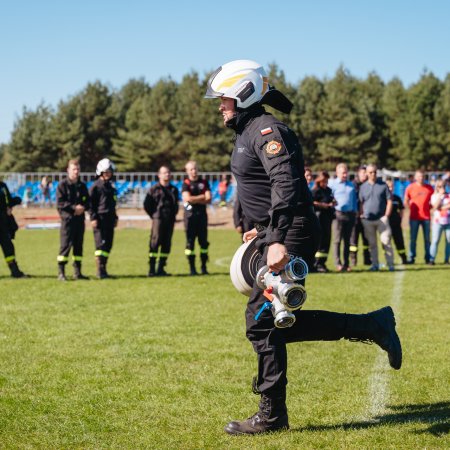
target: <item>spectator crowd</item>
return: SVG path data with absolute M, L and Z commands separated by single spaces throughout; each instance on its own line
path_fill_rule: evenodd
M 328 172 L 322 170 L 315 177 L 309 168 L 305 168 L 305 176 L 312 194 L 314 207 L 322 228 L 321 240 L 316 255 L 314 271 L 325 273 L 330 271 L 326 265 L 333 235 L 332 248 L 334 264 L 338 272 L 350 272 L 356 266 L 360 239 L 362 243 L 364 263 L 373 273 L 383 267 L 379 260 L 378 249 L 378 239 L 381 243 L 388 271 L 395 271 L 393 241 L 402 264 L 415 264 L 416 258 L 417 238 L 421 227 L 423 234 L 425 264 L 435 265 L 440 240 L 443 234 L 445 239 L 444 264 L 449 264 L 450 256 L 450 177 L 448 172 L 439 179 L 434 179 L 434 187 L 426 183 L 423 171 L 417 170 L 406 189 L 403 199 L 394 193 L 394 183 L 392 178 L 387 178 L 385 182 L 379 177 L 376 165 L 372 164 L 360 166 L 354 178 L 350 181 L 348 167 L 344 162 L 336 166 L 335 177 L 331 178 Z M 409 209 L 410 241 L 407 255 L 402 228 L 404 209 Z
M 414 264 L 416 260 L 417 238 L 422 228 L 425 264 L 435 265 L 440 241 L 444 235 L 444 264 L 450 264 L 450 172 L 432 180 L 434 186 L 426 183 L 423 171 L 417 170 L 406 189 L 403 198 L 394 193 L 394 182 L 392 178 L 382 181 L 375 164 L 361 165 L 351 179 L 346 163 L 339 163 L 332 178 L 326 170 L 314 174 L 309 168 L 305 168 L 305 175 L 321 230 L 313 271 L 323 273 L 330 271 L 327 265 L 330 248 L 336 272 L 350 272 L 358 263 L 358 254 L 362 252 L 363 264 L 375 273 L 385 266 L 390 271 L 395 271 L 393 241 L 402 264 Z M 96 244 L 97 278 L 107 278 L 106 266 L 112 246 L 114 231 L 118 218 L 116 211 L 117 193 L 112 182 L 114 164 L 106 159 L 99 162 L 96 185 L 88 191 L 79 178 L 79 161 L 69 160 L 67 178 L 58 185 L 56 206 L 61 217 L 61 248 L 57 258 L 60 280 L 66 280 L 65 269 L 71 249 L 74 263 L 74 279 L 85 279 L 81 272 L 82 247 L 84 233 L 85 211 L 90 213 Z M 180 196 L 177 188 L 171 184 L 171 174 L 168 166 L 162 166 L 158 174 L 159 181 L 151 187 L 144 202 L 144 208 L 153 221 L 149 247 L 149 276 L 166 276 L 165 266 L 171 249 L 172 234 Z M 207 273 L 208 250 L 206 205 L 211 204 L 211 189 L 207 181 L 199 175 L 195 161 L 186 163 L 186 177 L 183 183 L 181 196 L 183 205 L 186 242 L 185 254 L 188 258 L 190 275 L 196 275 L 194 243 L 198 239 L 202 275 Z M 12 208 L 21 202 L 21 198 L 11 197 L 6 183 L 0 183 L 0 244 L 13 277 L 25 276 L 17 265 L 13 240 L 18 227 L 12 214 Z M 233 216 L 235 229 L 242 235 L 255 226 L 243 216 L 239 199 L 235 198 Z M 231 182 L 227 175 L 223 175 L 219 186 L 220 206 L 225 208 L 227 192 Z M 43 176 L 40 186 L 42 203 L 52 203 L 49 194 L 51 180 Z M 409 245 L 406 249 L 402 227 L 405 209 L 409 211 Z M 383 250 L 386 265 L 379 263 L 378 240 Z M 99 167 L 106 161 L 108 168 Z M 27 203 L 27 196 L 22 200 Z

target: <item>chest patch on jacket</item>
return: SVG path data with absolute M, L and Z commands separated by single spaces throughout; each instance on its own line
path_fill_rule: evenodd
M 264 135 L 262 136 L 269 134 L 273 132 L 272 128 L 270 127 L 266 127 L 268 128 L 265 128 L 261 130 L 260 131 L 261 135 Z
M 268 142 L 265 148 L 267 154 L 274 155 L 278 154 L 281 150 L 282 149 L 282 145 L 281 143 L 274 140 L 269 142 Z

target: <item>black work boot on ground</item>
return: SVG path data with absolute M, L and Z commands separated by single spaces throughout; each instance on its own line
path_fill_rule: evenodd
M 167 273 L 164 269 L 167 259 L 166 257 L 160 257 L 159 259 L 157 272 L 156 273 L 157 276 L 169 276 L 172 274 Z
M 351 251 L 350 252 L 349 256 L 350 260 L 350 266 L 353 267 L 357 266 L 357 252 Z
M 150 257 L 149 260 L 149 268 L 148 277 L 154 277 L 156 274 L 156 257 Z
M 202 275 L 207 275 L 209 274 L 207 270 L 206 264 L 208 261 L 208 254 L 202 254 L 200 255 L 201 261 L 201 271 Z
M 101 279 L 105 279 L 108 278 L 108 275 L 106 271 L 106 258 L 103 256 L 98 256 L 97 258 L 96 256 L 97 274 L 97 278 Z
M 364 258 L 364 264 L 365 266 L 369 266 L 371 265 L 371 261 L 370 250 L 365 248 L 363 252 Z
M 321 258 L 316 258 L 315 267 L 316 272 L 321 273 L 328 273 L 329 271 L 325 264 L 326 260 L 326 258 L 320 257 Z
M 8 264 L 11 274 L 11 277 L 16 278 L 27 278 L 28 276 L 20 270 L 16 261 L 13 261 L 9 263 Z
M 86 276 L 82 274 L 81 269 L 81 261 L 75 261 L 73 265 L 74 270 L 74 274 L 73 276 L 74 280 L 89 280 L 89 277 Z
M 402 362 L 402 349 L 399 337 L 395 329 L 396 322 L 392 308 L 388 306 L 381 309 L 366 314 L 358 315 L 348 315 L 347 328 L 344 337 L 351 341 L 359 341 L 367 343 L 375 343 L 388 353 L 389 362 L 391 367 L 397 370 L 401 368 Z
M 225 431 L 229 434 L 233 435 L 250 434 L 259 434 L 272 432 L 280 430 L 285 430 L 289 429 L 287 410 L 285 402 L 285 396 L 269 396 L 265 394 L 262 394 L 258 412 L 246 420 L 240 422 L 238 421 L 232 421 L 225 427 Z
M 196 272 L 195 261 L 195 255 L 190 255 L 187 257 L 188 259 L 190 270 L 190 275 L 193 276 L 198 275 L 197 270 Z
M 58 280 L 61 281 L 67 281 L 67 279 L 65 275 L 65 264 L 61 263 L 58 263 Z

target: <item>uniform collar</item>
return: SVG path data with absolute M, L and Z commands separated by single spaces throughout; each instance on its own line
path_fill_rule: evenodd
M 257 103 L 246 109 L 238 109 L 234 117 L 230 120 L 226 122 L 226 126 L 234 130 L 238 134 L 242 133 L 248 123 L 251 119 L 259 116 L 265 113 L 265 109 L 261 105 Z

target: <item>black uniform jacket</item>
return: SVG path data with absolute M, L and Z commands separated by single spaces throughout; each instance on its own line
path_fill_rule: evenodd
M 12 198 L 9 190 L 7 186 L 4 182 L 0 182 L 0 212 L 1 214 L 5 214 L 7 210 L 7 208 L 12 206 Z
M 13 215 L 7 213 L 7 209 L 15 206 L 21 203 L 20 197 L 12 197 L 6 183 L 0 181 L 0 228 L 5 231 L 10 235 L 11 239 L 14 239 L 15 232 L 18 230 L 18 226 Z
M 99 177 L 93 184 L 90 189 L 90 201 L 91 205 L 90 210 L 90 220 L 98 220 L 100 216 L 106 216 L 107 219 L 117 220 L 118 217 L 116 213 L 117 193 L 116 189 L 111 181 L 106 181 Z
M 313 201 L 320 203 L 326 203 L 328 204 L 334 201 L 334 197 L 331 189 L 327 186 L 326 188 L 318 187 L 313 189 L 312 192 Z M 317 214 L 323 215 L 329 217 L 330 219 L 334 217 L 335 211 L 333 207 L 329 208 L 325 208 L 315 205 L 314 204 L 314 208 Z
M 392 194 L 392 210 L 390 218 L 389 216 L 390 221 L 401 222 L 401 212 L 404 208 L 403 202 L 402 201 L 400 197 L 394 194 Z
M 193 181 L 188 178 L 185 179 L 182 186 L 182 192 L 189 192 L 193 196 L 201 195 L 206 193 L 206 191 L 211 191 L 208 181 L 198 176 L 197 180 Z M 187 210 L 185 207 L 185 215 L 198 214 L 206 214 L 206 204 L 192 204 Z
M 144 200 L 144 208 L 148 215 L 153 219 L 174 220 L 178 212 L 179 204 L 178 206 L 179 195 L 179 191 L 174 185 L 170 184 L 167 186 L 162 186 L 159 182 L 151 187 Z
M 58 213 L 60 214 L 61 218 L 67 220 L 76 217 L 84 220 L 84 214 L 78 216 L 74 216 L 75 206 L 80 205 L 84 206 L 85 210 L 88 210 L 90 203 L 88 190 L 86 184 L 80 181 L 79 179 L 73 182 L 66 178 L 58 184 L 56 194 L 56 201 Z
M 235 126 L 236 136 L 235 145 L 231 160 L 231 169 L 237 181 L 238 198 L 241 203 L 244 215 L 253 223 L 267 226 L 266 243 L 278 242 L 283 243 L 294 216 L 302 216 L 312 211 L 312 198 L 304 176 L 304 163 L 302 151 L 296 135 L 290 128 L 260 107 L 242 116 Z

